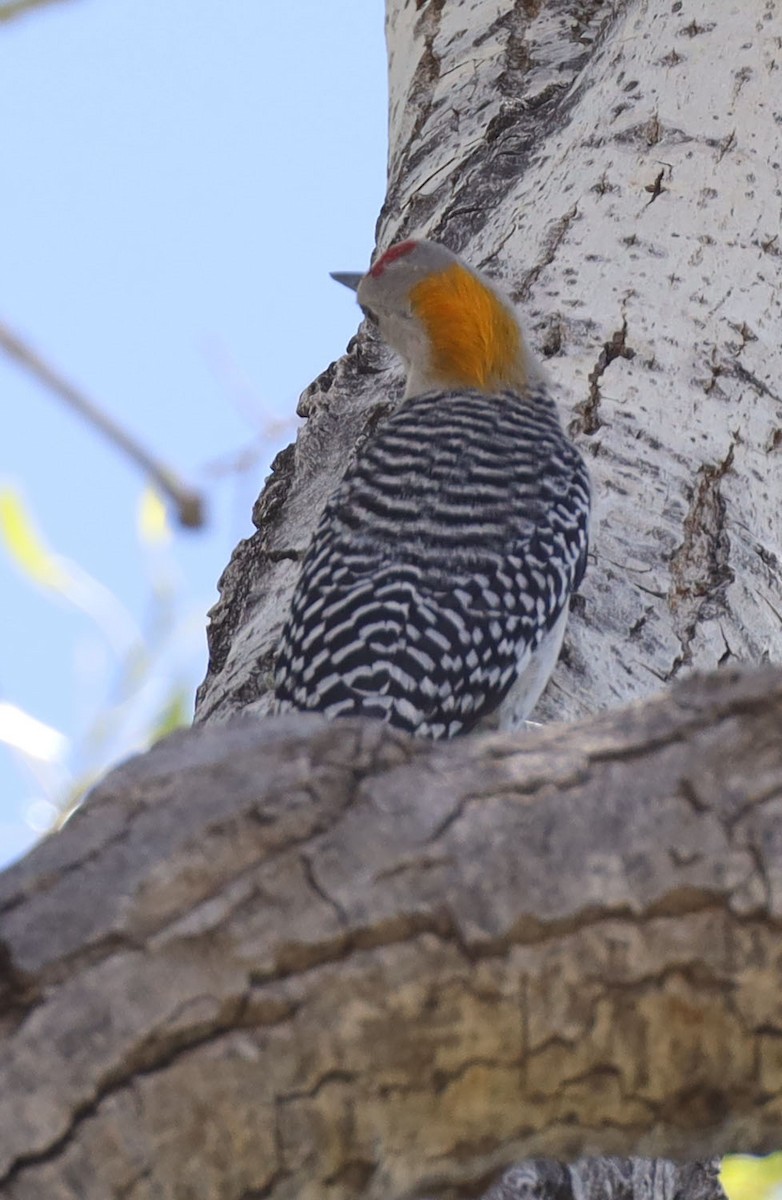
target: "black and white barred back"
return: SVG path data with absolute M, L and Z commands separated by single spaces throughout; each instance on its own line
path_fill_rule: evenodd
M 566 616 L 569 599 L 581 580 L 586 566 L 590 493 L 588 472 L 580 453 L 566 437 L 545 384 L 539 382 L 523 397 L 507 391 L 493 396 L 476 391 L 432 392 L 406 400 L 365 443 L 326 507 L 306 556 L 282 638 L 275 681 L 278 710 L 318 710 L 330 717 L 366 714 L 418 735 L 439 739 L 467 732 L 495 711 L 526 669 L 542 641 Z

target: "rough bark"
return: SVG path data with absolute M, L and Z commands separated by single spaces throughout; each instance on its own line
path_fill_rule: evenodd
M 503 1166 L 528 1156 L 642 1153 L 683 1158 L 774 1146 L 782 1107 L 782 1002 L 779 989 L 782 906 L 782 672 L 769 669 L 692 679 L 651 701 L 519 739 L 490 735 L 437 746 L 373 724 L 298 716 L 188 730 L 114 772 L 66 827 L 0 880 L 4 998 L 0 1069 L 0 1191 L 11 1200 L 104 1200 L 108 1195 L 154 1200 L 475 1194 Z M 565 1196 L 548 1167 L 546 1198 Z
M 718 1176 L 717 1162 L 695 1163 L 681 1166 L 668 1162 L 657 1160 L 601 1158 L 597 1160 L 583 1160 L 571 1166 L 545 1160 L 527 1162 L 507 1172 L 498 1184 L 484 1195 L 483 1200 L 609 1200 L 712 1200 L 725 1200 Z
M 526 316 L 532 344 L 547 359 L 569 426 L 591 465 L 597 492 L 597 520 L 589 572 L 552 685 L 538 710 L 543 717 L 573 718 L 650 692 L 685 669 L 782 657 L 779 508 L 782 495 L 782 305 L 779 172 L 782 11 L 773 0 L 387 0 L 390 71 L 389 187 L 378 229 L 379 245 L 416 229 L 443 242 L 502 279 Z M 296 444 L 281 454 L 254 514 L 258 532 L 238 547 L 222 581 L 222 598 L 212 615 L 209 673 L 199 693 L 198 720 L 219 721 L 238 711 L 266 712 L 274 649 L 304 548 L 326 497 L 335 485 L 358 438 L 386 414 L 399 395 L 399 369 L 363 329 L 345 357 L 317 380 L 301 399 L 300 413 L 308 418 Z

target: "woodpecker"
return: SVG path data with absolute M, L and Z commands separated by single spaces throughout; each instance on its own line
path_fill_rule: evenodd
M 339 274 L 333 277 L 356 290 L 363 313 L 407 365 L 407 383 L 403 402 L 364 443 L 326 506 L 306 555 L 281 640 L 275 684 L 277 710 L 311 710 L 335 717 L 365 715 L 426 738 L 449 738 L 479 728 L 513 729 L 525 724 L 558 659 L 571 597 L 583 577 L 587 554 L 591 483 L 582 456 L 564 433 L 544 375 L 530 353 L 510 302 L 482 275 L 440 244 L 412 238 L 395 244 L 378 257 L 365 275 Z

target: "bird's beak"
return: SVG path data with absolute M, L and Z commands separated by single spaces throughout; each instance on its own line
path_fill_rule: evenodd
M 357 289 L 363 277 L 363 273 L 347 272 L 330 272 L 331 278 L 355 292 Z

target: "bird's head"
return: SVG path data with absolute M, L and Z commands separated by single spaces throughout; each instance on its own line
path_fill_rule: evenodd
M 507 389 L 524 392 L 533 370 L 519 325 L 510 303 L 488 281 L 445 247 L 427 240 L 411 239 L 394 244 L 376 259 L 365 276 L 337 272 L 332 277 L 357 291 L 358 301 L 368 319 L 375 322 L 383 339 L 400 354 L 408 370 L 406 395 L 411 396 L 435 388 L 469 388 L 489 392 Z

